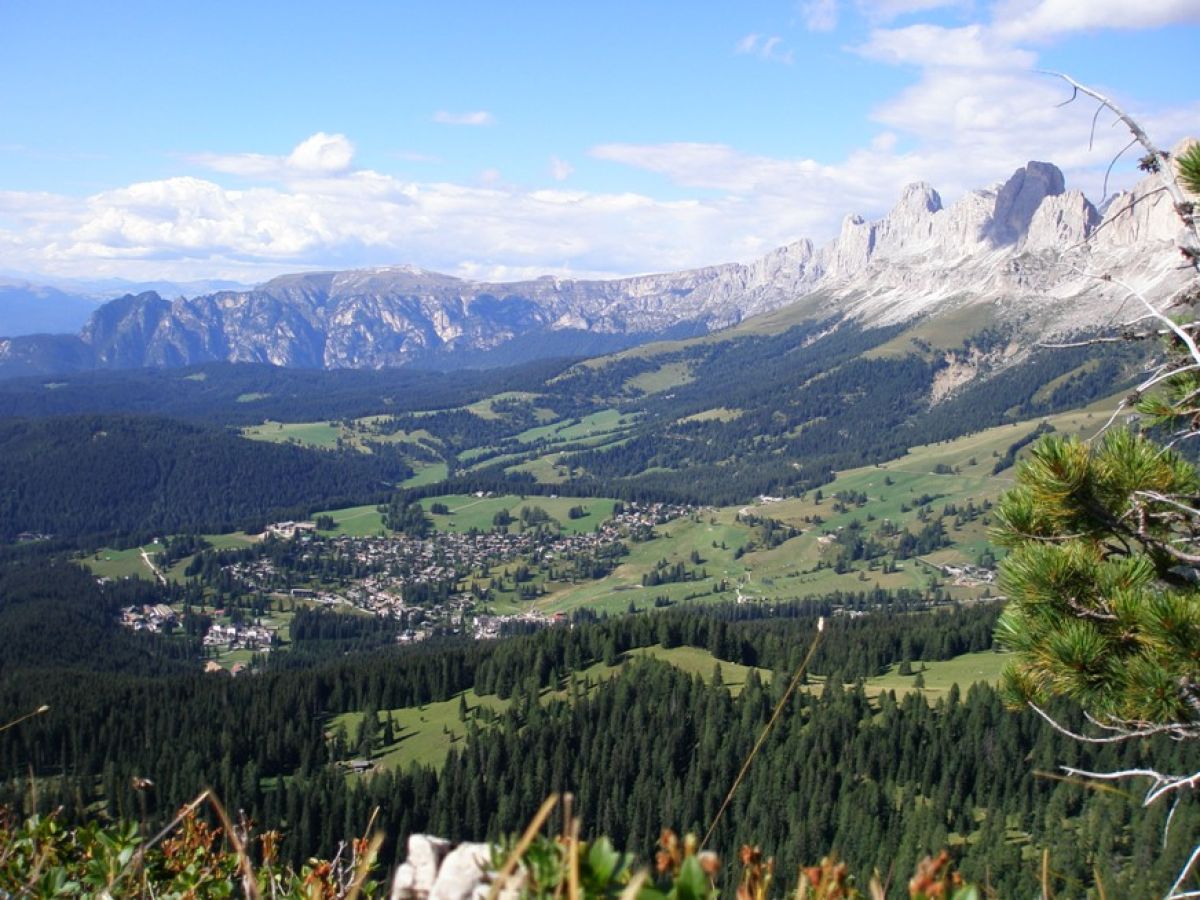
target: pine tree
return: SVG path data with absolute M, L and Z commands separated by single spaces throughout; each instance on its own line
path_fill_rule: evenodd
M 1019 653 L 1005 673 L 1004 686 L 1010 701 L 1042 704 L 1055 694 L 1072 698 L 1103 725 L 1130 731 L 1167 730 L 1178 736 L 1200 737 L 1200 549 L 1200 475 L 1194 465 L 1156 439 L 1119 427 L 1092 444 L 1056 435 L 1044 435 L 1017 473 L 1017 486 L 997 504 L 995 539 L 1010 550 L 1000 569 L 1000 584 L 1011 600 L 996 629 L 999 642 Z M 1128 288 L 1158 327 L 1138 337 L 1166 336 L 1167 360 L 1135 391 L 1138 409 L 1161 434 L 1173 432 L 1171 444 L 1200 434 L 1200 321 L 1179 324 L 1141 295 Z M 1155 147 L 1138 124 L 1104 96 L 1063 76 L 1073 88 L 1116 114 L 1148 151 L 1141 168 L 1157 173 L 1184 227 L 1177 244 L 1193 274 L 1192 294 L 1200 280 L 1200 206 L 1184 192 L 1200 190 L 1200 147 L 1194 143 L 1175 158 Z
M 1144 436 L 1123 429 L 1110 432 L 1093 448 L 1073 437 L 1047 436 L 1018 472 L 1018 485 L 998 504 L 996 540 L 1011 550 L 1001 567 L 1000 586 L 1011 599 L 996 632 L 1001 643 L 1021 654 L 1005 673 L 1005 688 L 1011 700 L 1044 704 L 1050 695 L 1066 695 L 1106 722 L 1136 727 L 1194 723 L 1200 699 L 1200 595 L 1181 568 L 1200 543 L 1200 510 L 1177 507 L 1200 495 L 1200 476 L 1190 463 Z
M 1193 316 L 1177 322 L 1164 309 L 1197 300 L 1200 280 L 1200 149 L 1195 144 L 1175 157 L 1156 148 L 1139 125 L 1104 96 L 1063 76 L 1077 95 L 1084 94 L 1116 114 L 1148 152 L 1140 166 L 1156 174 L 1184 228 L 1177 240 L 1193 282 L 1160 308 L 1135 289 L 1122 285 L 1147 313 L 1126 327 L 1125 338 L 1166 337 L 1167 356 L 1133 393 L 1138 407 L 1155 437 L 1126 428 L 1113 429 L 1091 445 L 1070 437 L 1044 436 L 1018 471 L 1018 485 L 996 506 L 997 541 L 1011 550 L 1000 568 L 1000 584 L 1011 600 L 997 627 L 998 641 L 1018 653 L 1004 673 L 1003 688 L 1010 703 L 1031 704 L 1059 731 L 1083 742 L 1110 744 L 1167 733 L 1179 740 L 1200 737 L 1200 471 L 1171 447 L 1200 434 L 1200 322 Z M 1140 766 L 1094 773 L 1064 765 L 1067 774 L 1109 780 L 1149 775 L 1151 782 L 1144 804 L 1191 789 L 1200 774 L 1165 774 Z M 1095 729 L 1092 735 L 1075 734 L 1040 709 L 1053 696 L 1065 696 L 1080 705 Z M 1169 896 L 1194 896 L 1177 892 L 1199 876 L 1192 869 L 1200 853 L 1199 845 L 1179 872 Z M 1184 839 L 1163 819 L 1162 847 Z M 1050 848 L 1057 863 L 1073 859 L 1072 847 Z M 1147 320 L 1154 326 L 1137 333 L 1128 327 Z M 1088 873 L 1067 872 L 1073 882 Z

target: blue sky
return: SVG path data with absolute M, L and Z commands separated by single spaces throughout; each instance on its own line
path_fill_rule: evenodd
M 715 3 L 345 3 L 34 3 L 0 2 L 0 271 L 45 277 L 230 278 L 253 282 L 289 270 L 407 263 L 477 278 L 624 274 L 750 259 L 798 237 L 828 240 L 846 213 L 882 216 L 908 181 L 928 180 L 951 202 L 965 191 L 999 181 L 1031 157 L 1058 162 L 1072 186 L 1099 200 L 1105 167 L 1126 136 L 1102 118 L 1095 147 L 1087 148 L 1092 105 L 1054 106 L 1070 92 L 1035 69 L 1057 69 L 1113 94 L 1166 145 L 1200 128 L 1200 90 L 1186 77 L 1200 50 L 1200 0 L 1148 0 L 1129 11 L 1127 0 L 908 0 Z M 1115 187 L 1133 182 L 1132 156 L 1112 177 Z

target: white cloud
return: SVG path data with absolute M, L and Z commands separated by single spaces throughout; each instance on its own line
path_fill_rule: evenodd
M 870 146 L 872 150 L 879 152 L 889 152 L 897 145 L 897 135 L 891 131 L 884 131 L 874 136 L 871 141 Z
M 807 28 L 812 31 L 821 32 L 833 31 L 837 27 L 838 15 L 838 0 L 804 0 L 800 4 L 800 12 Z
M 919 24 L 897 29 L 876 29 L 871 32 L 868 41 L 855 49 L 865 57 L 892 64 L 906 64 L 927 67 L 945 66 L 962 68 L 1015 69 L 1030 69 L 1037 59 L 1034 53 L 998 43 L 978 24 L 957 28 L 946 28 L 934 25 Z
M 354 147 L 345 135 L 318 132 L 299 143 L 286 157 L 254 153 L 228 154 L 201 153 L 186 156 L 186 160 L 215 171 L 251 178 L 276 179 L 338 175 L 349 170 L 353 161 Z
M 574 167 L 569 163 L 553 155 L 550 158 L 550 174 L 553 179 L 560 182 L 565 181 L 574 171 Z
M 354 147 L 344 135 L 338 134 L 329 135 L 323 132 L 318 132 L 298 145 L 287 158 L 287 165 L 298 172 L 317 175 L 332 175 L 348 170 L 353 159 Z
M 1071 94 L 1058 80 L 1033 73 L 1034 55 L 1017 41 L 1049 33 L 1039 22 L 1059 0 L 1006 0 L 994 24 L 951 28 L 925 24 L 873 29 L 857 53 L 884 63 L 920 67 L 911 83 L 870 111 L 876 133 L 867 146 L 825 159 L 769 157 L 720 143 L 602 143 L 588 152 L 595 159 L 655 174 L 673 184 L 670 201 L 644 193 L 584 190 L 570 163 L 550 155 L 546 171 L 558 185 L 535 190 L 510 183 L 497 170 L 482 168 L 471 183 L 415 181 L 354 166 L 354 146 L 345 135 L 318 132 L 285 154 L 207 154 L 189 159 L 240 179 L 180 177 L 131 184 L 81 199 L 48 193 L 0 192 L 0 263 L 10 269 L 70 276 L 190 279 L 224 277 L 252 282 L 285 271 L 408 263 L 477 278 L 514 278 L 546 273 L 581 276 L 660 271 L 755 257 L 800 236 L 821 242 L 835 235 L 844 214 L 882 215 L 908 181 L 929 180 L 950 203 L 965 191 L 999 181 L 1030 159 L 1052 160 L 1065 170 L 1069 186 L 1081 188 L 1097 201 L 1108 160 L 1127 140 L 1121 128 L 1100 128 L 1094 150 L 1087 149 L 1094 106 L 1081 102 L 1058 107 Z M 1169 146 L 1200 122 L 1200 102 L 1168 109 L 1131 109 L 1163 146 Z M 737 41 L 734 52 L 769 57 L 783 51 L 780 37 L 754 32 Z M 932 0 L 880 0 L 874 21 L 951 4 Z M 809 4 L 819 27 L 836 27 L 837 3 Z M 1151 3 L 1150 16 L 1191 16 L 1192 4 Z M 445 123 L 488 124 L 490 113 L 439 114 Z M 1073 30 L 1094 18 L 1088 10 L 1054 27 Z M 1114 182 L 1128 184 L 1137 176 L 1130 161 L 1119 168 Z M 1093 0 L 1106 10 L 1111 0 Z
M 790 65 L 794 63 L 794 55 L 791 50 L 785 49 L 782 38 L 777 35 L 765 37 L 752 33 L 743 37 L 735 44 L 734 52 L 739 55 L 752 55 L 764 60 Z
M 489 126 L 495 124 L 495 117 L 489 111 L 475 111 L 456 113 L 440 110 L 433 114 L 433 121 L 441 124 L 471 126 Z
M 995 26 L 998 33 L 1008 40 L 1040 40 L 1075 31 L 1104 28 L 1109 29 L 1139 29 L 1163 27 L 1168 25 L 1200 22 L 1200 0 L 1145 0 L 1133 4 L 1125 0 L 1011 0 L 1003 0 L 995 11 Z

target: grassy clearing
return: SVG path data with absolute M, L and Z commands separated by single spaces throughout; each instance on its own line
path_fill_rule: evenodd
M 156 541 L 137 548 L 122 550 L 102 548 L 80 558 L 80 562 L 91 570 L 96 576 L 117 579 L 129 577 L 139 577 L 150 581 L 154 580 L 154 574 L 142 556 L 142 549 L 152 558 L 164 548 Z M 208 534 L 202 536 L 214 549 L 232 549 L 247 546 L 259 540 L 258 535 L 248 535 L 241 531 L 227 534 Z M 194 557 L 188 556 L 179 560 L 163 573 L 166 578 L 177 583 L 184 583 L 183 572 Z
M 690 382 L 694 380 L 691 364 L 687 362 L 674 362 L 665 364 L 657 369 L 643 373 L 627 380 L 623 386 L 627 389 L 631 389 L 646 395 L 660 393 Z
M 516 440 L 523 444 L 529 444 L 539 441 L 545 441 L 549 443 L 564 443 L 607 434 L 627 428 L 635 423 L 637 416 L 629 414 L 623 414 L 614 409 L 605 409 L 580 418 L 573 418 L 529 429 L 516 435 Z
M 628 654 L 632 659 L 647 656 L 659 659 L 690 675 L 699 676 L 707 681 L 711 680 L 716 667 L 720 667 L 722 683 L 736 696 L 741 692 L 751 671 L 756 671 L 765 682 L 771 680 L 772 674 L 768 669 L 753 667 L 716 659 L 709 651 L 694 647 L 683 646 L 666 649 L 659 645 L 635 649 Z
M 1072 370 L 1048 382 L 1036 391 L 1031 398 L 1033 402 L 1040 403 L 1049 400 L 1055 390 L 1068 381 L 1072 377 L 1093 372 L 1099 367 L 1100 363 L 1099 359 L 1091 359 Z
M 332 450 L 340 446 L 370 453 L 372 444 L 405 444 L 437 453 L 441 442 L 425 429 L 384 433 L 380 431 L 380 424 L 387 416 L 379 415 L 365 417 L 346 423 L 336 421 L 287 423 L 269 420 L 260 425 L 244 427 L 241 435 L 247 439 L 275 443 L 288 443 L 324 450 Z
M 723 422 L 733 421 L 739 418 L 743 415 L 744 411 L 739 409 L 732 409 L 725 407 L 718 407 L 713 409 L 703 411 L 678 420 L 681 423 L 714 421 Z
M 993 317 L 978 305 L 970 305 L 956 310 L 943 312 L 904 332 L 865 354 L 866 358 L 899 358 L 916 353 L 928 357 L 932 356 L 922 348 L 922 343 L 936 350 L 947 350 L 961 347 L 963 340 L 981 331 L 993 322 Z
M 490 695 L 481 697 L 470 689 L 449 700 L 380 712 L 380 722 L 391 714 L 396 740 L 378 750 L 374 762 L 379 769 L 401 768 L 414 764 L 441 768 L 450 748 L 465 737 L 466 725 L 460 717 L 460 698 L 466 702 L 468 719 L 475 717 L 479 706 L 501 714 L 512 702 Z M 657 645 L 631 650 L 613 667 L 600 662 L 565 677 L 558 690 L 543 689 L 541 698 L 568 698 L 574 685 L 581 683 L 593 690 L 600 684 L 622 674 L 631 663 L 646 656 L 659 659 L 689 674 L 711 681 L 716 666 L 720 668 L 722 681 L 734 696 L 741 692 L 751 671 L 757 671 L 764 684 L 774 677 L 771 671 L 716 659 L 709 651 L 685 645 L 669 649 Z M 963 692 L 974 682 L 996 683 L 1006 657 L 1002 654 L 986 651 L 964 655 L 950 660 L 913 664 L 913 676 L 899 676 L 892 671 L 866 681 L 867 695 L 875 699 L 883 691 L 893 691 L 898 696 L 918 690 L 931 703 L 946 695 L 956 683 Z M 330 738 L 340 726 L 352 748 L 363 713 L 351 712 L 333 717 L 325 731 Z M 809 679 L 808 691 L 821 691 L 825 680 L 818 675 Z M 916 673 L 920 672 L 926 687 L 916 688 Z
M 402 482 L 403 487 L 415 487 L 438 483 L 446 479 L 448 472 L 448 465 L 444 462 L 420 464 L 414 465 L 414 475 Z
M 514 466 L 507 467 L 506 471 L 515 473 L 520 472 L 532 474 L 537 482 L 544 484 L 561 484 L 568 479 L 567 468 L 558 462 L 560 454 L 556 453 L 539 456 Z
M 751 529 L 734 521 L 736 509 L 708 511 L 702 516 L 677 519 L 656 529 L 660 537 L 650 542 L 628 544 L 629 554 L 608 578 L 559 588 L 534 602 L 537 608 L 546 612 L 564 612 L 584 606 L 599 612 L 620 613 L 632 606 L 641 609 L 651 607 L 656 597 L 665 597 L 674 602 L 696 597 L 715 600 L 733 598 L 734 593 L 714 594 L 713 587 L 723 578 L 732 586 L 746 571 L 746 566 L 734 557 L 737 550 L 749 540 Z M 693 580 L 650 587 L 642 587 L 642 576 L 652 571 L 659 560 L 666 560 L 669 566 L 681 561 L 686 568 L 708 576 Z M 690 557 L 694 550 L 702 560 L 696 564 Z
M 151 557 L 163 549 L 161 544 L 153 542 L 140 547 L 123 550 L 115 550 L 103 548 L 80 560 L 97 576 L 110 578 L 115 580 L 130 577 L 140 577 L 151 581 L 154 576 L 149 567 L 145 564 L 142 554 L 143 548 Z
M 500 713 L 508 708 L 510 701 L 493 696 L 480 697 L 471 689 L 449 700 L 430 703 L 422 706 L 380 711 L 380 721 L 391 715 L 396 739 L 392 744 L 384 746 L 375 755 L 375 765 L 380 768 L 401 768 L 414 764 L 440 768 L 444 763 L 447 752 L 454 743 L 462 741 L 466 733 L 466 724 L 460 718 L 460 698 L 465 699 L 470 716 L 481 706 Z M 352 747 L 362 716 L 362 712 L 351 712 L 333 717 L 327 728 L 327 735 L 332 736 L 339 727 L 344 729 Z
M 893 665 L 886 674 L 867 680 L 867 688 L 870 695 L 875 696 L 884 691 L 894 691 L 898 696 L 918 689 L 915 684 L 917 677 L 915 673 L 920 672 L 926 686 L 920 691 L 929 701 L 934 701 L 946 695 L 952 686 L 957 685 L 964 692 L 970 685 L 980 682 L 997 685 L 1002 670 L 1009 657 L 1007 654 L 988 650 L 965 654 L 948 660 L 913 663 L 914 675 L 902 676 L 895 671 L 898 667 Z
M 314 513 L 314 517 L 322 515 L 330 515 L 336 523 L 335 528 L 327 534 L 342 534 L 359 537 L 376 535 L 384 530 L 381 514 L 375 504 L 362 506 L 322 511 Z
M 503 414 L 494 408 L 494 403 L 507 401 L 530 402 L 538 399 L 541 395 L 536 393 L 519 391 L 503 392 L 468 405 L 461 408 L 484 419 L 493 420 L 501 418 Z
M 268 421 L 261 425 L 244 428 L 242 433 L 247 439 L 276 443 L 294 443 L 321 449 L 332 449 L 336 447 L 338 439 L 341 435 L 341 428 L 336 424 L 327 422 L 287 423 Z
M 205 535 L 203 537 L 216 549 L 237 549 L 258 542 L 260 538 L 258 535 L 251 535 L 244 532 L 232 532 L 234 533 Z

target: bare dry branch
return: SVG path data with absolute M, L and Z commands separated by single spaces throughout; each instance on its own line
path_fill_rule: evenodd
M 1164 187 L 1168 191 L 1183 222 L 1196 242 L 1200 244 L 1200 231 L 1195 213 L 1184 213 L 1193 206 L 1179 185 L 1174 165 L 1170 163 L 1168 154 L 1157 147 L 1139 123 L 1107 96 L 1076 81 L 1066 74 L 1055 71 L 1045 71 L 1045 73 L 1060 78 L 1072 87 L 1073 93 L 1069 103 L 1080 93 L 1087 95 L 1114 113 L 1136 139 L 1154 159 L 1160 162 L 1159 171 Z M 1193 268 L 1200 267 L 1200 260 L 1192 259 Z

